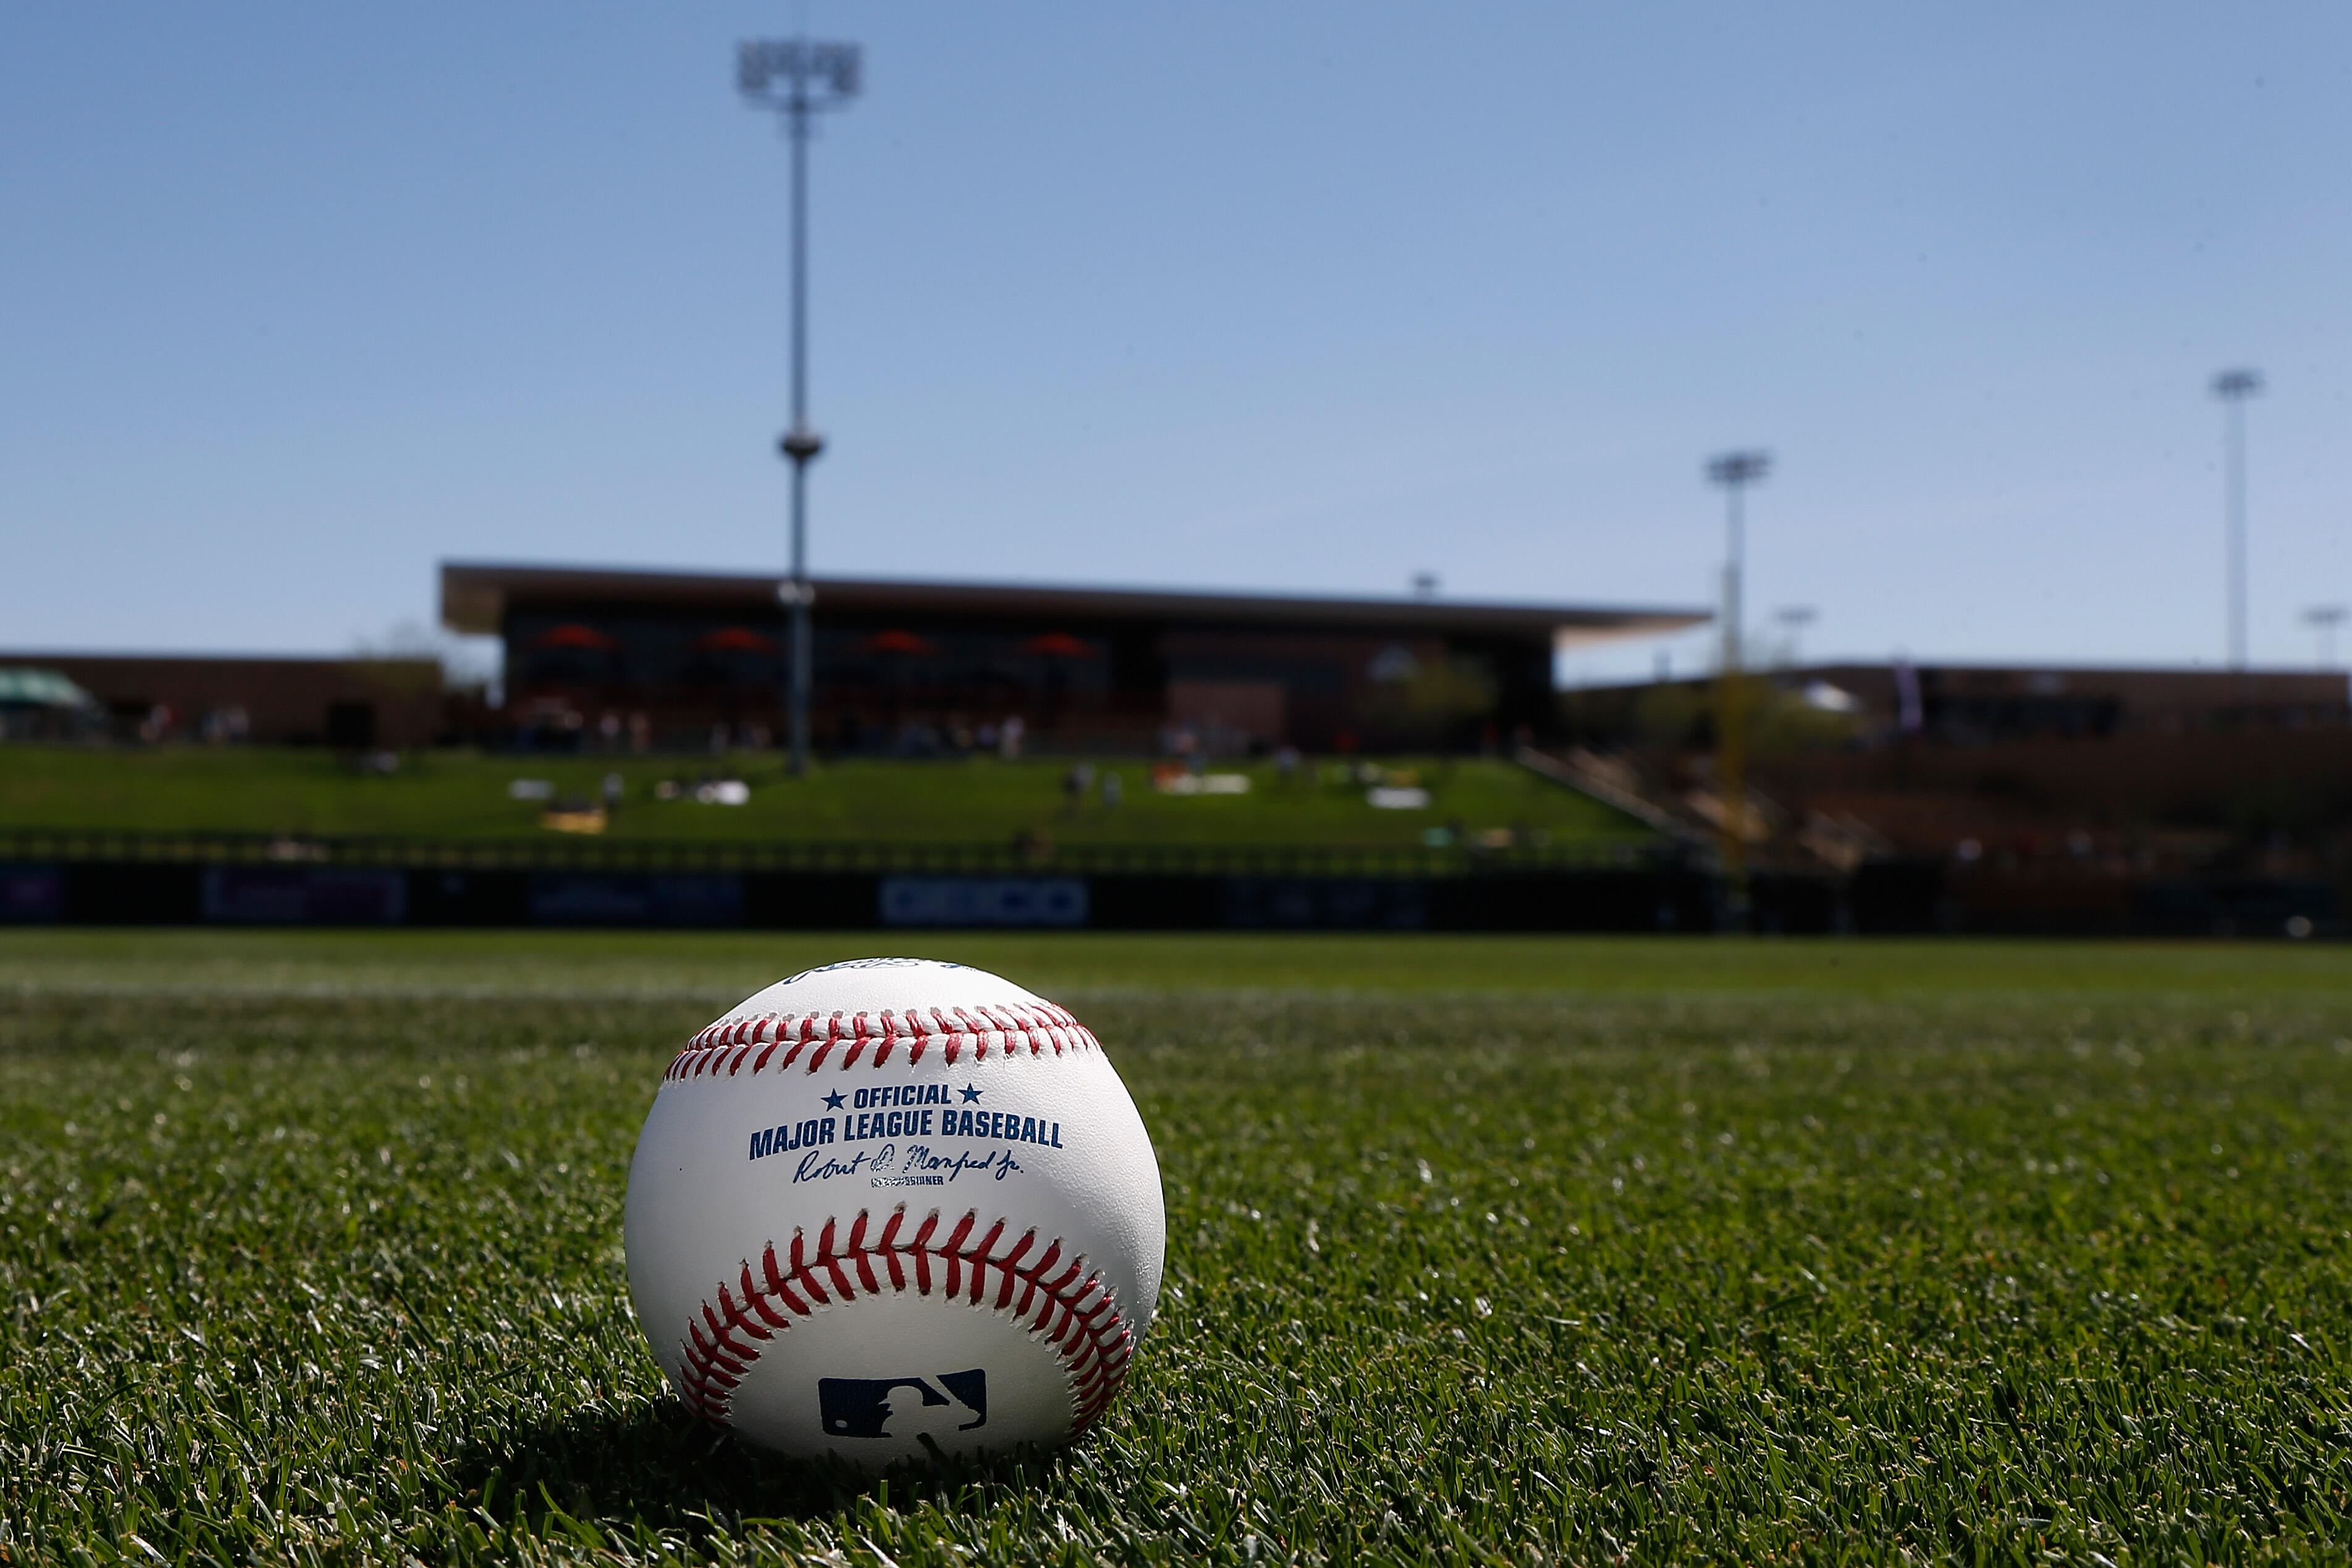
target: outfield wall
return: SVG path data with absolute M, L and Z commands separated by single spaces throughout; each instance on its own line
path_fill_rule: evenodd
M 898 870 L 781 871 L 392 868 L 302 865 L 69 861 L 0 865 L 0 922 L 72 925 L 356 926 L 704 929 L 993 929 L 1706 932 L 1725 927 L 1724 885 L 1703 869 L 1672 864 L 1444 876 Z M 2327 883 L 2275 878 L 2151 882 L 2093 898 L 2042 899 L 1949 876 L 1936 861 L 1868 864 L 1848 878 L 1765 874 L 1750 882 L 1751 928 L 1774 933 L 2330 936 L 2341 933 L 2335 891 Z
M 1656 868 L 1481 877 L 1295 877 L 1244 875 L 657 872 L 79 862 L 0 867 L 0 919 L 15 923 L 809 929 L 1633 931 L 1713 930 L 1717 920 L 1713 883 L 1695 871 Z M 1804 923 L 1826 931 L 1834 917 L 1824 898 Z

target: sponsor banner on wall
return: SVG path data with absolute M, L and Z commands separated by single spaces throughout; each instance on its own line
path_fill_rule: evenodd
M 216 923 L 379 925 L 402 923 L 406 914 L 406 878 L 395 870 L 291 867 L 213 867 L 205 870 L 202 887 L 202 919 Z
M 530 878 L 529 916 L 534 924 L 713 927 L 741 923 L 744 879 L 735 874 L 669 875 L 539 873 Z
M 1233 879 L 1225 881 L 1220 904 L 1223 925 L 1244 929 L 1423 929 L 1430 925 L 1426 884 L 1413 879 Z
M 0 922 L 52 922 L 63 918 L 64 873 L 61 868 L 51 866 L 0 866 Z
M 910 877 L 885 877 L 878 887 L 879 919 L 886 926 L 976 927 L 1082 927 L 1087 923 L 1089 908 L 1088 888 L 1085 878 Z

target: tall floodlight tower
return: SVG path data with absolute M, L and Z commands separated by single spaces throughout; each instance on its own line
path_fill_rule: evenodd
M 1818 608 L 1809 605 L 1788 605 L 1775 612 L 1774 619 L 1787 630 L 1782 658 L 1791 667 L 1802 664 L 1801 641 L 1803 631 L 1819 618 Z
M 2210 389 L 2225 406 L 2225 573 L 2227 648 L 2229 668 L 2242 672 L 2247 666 L 2247 546 L 2246 542 L 2244 402 L 2263 391 L 2263 378 L 2258 370 L 2242 368 L 2223 371 L 2213 377 Z
M 1767 452 L 1749 450 L 1721 454 L 1706 464 L 1706 478 L 1727 491 L 1727 554 L 1723 578 L 1723 643 L 1718 684 L 1717 725 L 1717 784 L 1721 805 L 1721 851 L 1728 894 L 1727 922 L 1735 929 L 1746 929 L 1749 913 L 1745 858 L 1746 834 L 1743 593 L 1745 489 L 1769 474 L 1771 459 Z
M 791 611 L 789 712 L 791 773 L 805 773 L 809 740 L 809 710 L 813 679 L 812 589 L 806 570 L 806 469 L 824 448 L 824 439 L 809 426 L 806 416 L 806 182 L 807 149 L 817 114 L 845 107 L 861 89 L 862 55 L 858 45 L 795 39 L 748 40 L 738 45 L 738 89 L 753 106 L 781 112 L 791 148 L 791 426 L 779 441 L 779 449 L 791 465 L 791 575 L 778 594 Z
M 2314 628 L 2317 638 L 2318 669 L 2327 672 L 2335 668 L 2335 630 L 2347 617 L 2347 608 L 2340 604 L 2309 606 L 2303 614 L 2303 621 Z

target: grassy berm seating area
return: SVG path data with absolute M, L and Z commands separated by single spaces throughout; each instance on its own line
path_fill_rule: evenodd
M 2347 1562 L 2352 1526 L 2352 968 L 2326 948 L 1442 938 L 925 938 L 927 951 L 1003 971 L 1077 1009 L 1132 1087 L 1159 1149 L 1170 1205 L 1168 1291 L 1124 1399 L 1075 1451 L 880 1482 L 757 1457 L 685 1415 L 662 1385 L 626 1307 L 619 1226 L 627 1159 L 662 1068 L 685 1035 L 764 982 L 868 948 L 869 938 L 33 931 L 0 934 L 0 1560 L 11 1563 L 2077 1563 Z
M 1286 776 L 1272 762 L 1219 763 L 1177 794 L 1155 786 L 1151 758 L 856 760 L 822 763 L 795 780 L 774 752 L 708 756 L 562 755 L 443 751 L 401 754 L 389 773 L 323 750 L 173 746 L 139 750 L 0 745 L 0 827 L 486 839 L 542 836 L 542 814 L 551 803 L 602 804 L 607 777 L 618 779 L 620 797 L 602 828 L 613 839 L 1006 843 L 1022 834 L 1072 844 L 1202 844 L 1402 847 L 1421 844 L 1432 829 L 1564 847 L 1646 842 L 1646 828 L 1506 760 L 1475 758 L 1318 760 Z M 696 798 L 700 785 L 741 783 L 749 798 L 733 805 Z M 1423 792 L 1426 805 L 1374 806 L 1371 793 L 1381 787 Z M 545 798 L 514 798 L 518 780 L 543 786 Z M 1071 772 L 1082 764 L 1090 771 L 1083 795 L 1071 792 Z

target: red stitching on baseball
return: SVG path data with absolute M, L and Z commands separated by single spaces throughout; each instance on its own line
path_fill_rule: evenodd
M 717 1022 L 695 1035 L 671 1061 L 665 1079 L 726 1076 L 789 1069 L 807 1052 L 805 1070 L 814 1072 L 837 1055 L 837 1065 L 845 1069 L 863 1060 L 874 1067 L 884 1066 L 901 1047 L 910 1066 L 936 1044 L 950 1067 L 970 1048 L 975 1060 L 1025 1051 L 1033 1058 L 1100 1048 L 1097 1040 L 1065 1009 L 1046 1005 L 1034 1007 L 929 1009 L 928 1017 L 915 1010 L 794 1015 L 774 1014 Z
M 837 1218 L 824 1222 L 813 1257 L 807 1255 L 804 1232 L 795 1230 L 784 1265 L 772 1241 L 763 1248 L 757 1275 L 747 1259 L 736 1281 L 722 1281 L 688 1321 L 677 1384 L 687 1406 L 714 1425 L 728 1426 L 732 1394 L 770 1341 L 816 1309 L 884 1292 L 875 1265 L 888 1272 L 891 1291 L 906 1290 L 906 1264 L 911 1261 L 919 1294 L 933 1294 L 933 1260 L 944 1262 L 943 1298 L 982 1304 L 992 1269 L 998 1275 L 993 1310 L 1008 1312 L 1058 1352 L 1076 1405 L 1074 1436 L 1098 1420 L 1127 1376 L 1133 1351 L 1132 1334 L 1117 1310 L 1107 1285 L 1075 1255 L 1063 1266 L 1063 1242 L 1055 1238 L 1032 1264 L 1022 1262 L 1038 1238 L 1034 1228 L 1023 1233 L 1002 1258 L 992 1255 L 1009 1226 L 999 1217 L 977 1244 L 966 1245 L 977 1223 L 977 1211 L 968 1211 L 941 1246 L 929 1245 L 941 1216 L 934 1209 L 908 1240 L 898 1240 L 906 1212 L 903 1204 L 892 1211 L 878 1237 L 867 1244 L 868 1211 L 859 1210 L 844 1246 L 836 1247 Z

